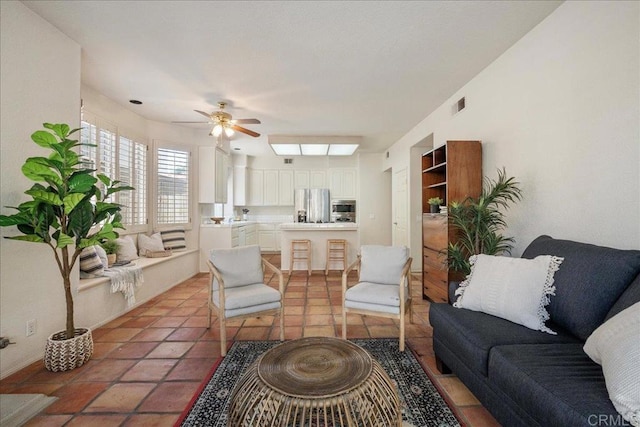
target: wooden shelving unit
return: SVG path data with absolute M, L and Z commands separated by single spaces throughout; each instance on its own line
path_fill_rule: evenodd
M 450 280 L 457 280 L 461 278 L 448 268 L 446 262 L 446 249 L 449 242 L 455 242 L 455 232 L 449 226 L 447 216 L 442 214 L 431 214 L 428 199 L 434 197 L 440 197 L 448 207 L 452 201 L 461 202 L 468 197 L 477 197 L 482 191 L 482 149 L 480 141 L 447 141 L 445 145 L 433 149 L 422 155 L 422 198 L 423 220 L 423 297 L 436 302 L 448 302 L 448 284 Z

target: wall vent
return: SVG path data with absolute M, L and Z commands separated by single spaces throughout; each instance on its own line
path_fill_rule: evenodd
M 284 164 L 292 164 L 293 162 L 293 158 L 284 158 Z
M 462 97 L 454 104 L 452 109 L 452 113 L 455 114 L 465 109 L 466 105 L 466 102 L 465 97 Z

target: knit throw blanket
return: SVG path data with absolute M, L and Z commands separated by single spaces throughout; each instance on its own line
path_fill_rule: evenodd
M 123 267 L 112 267 L 104 271 L 105 276 L 110 277 L 111 283 L 111 293 L 121 292 L 126 300 L 128 309 L 135 304 L 135 289 L 139 287 L 144 281 L 143 273 L 141 267 L 131 266 Z

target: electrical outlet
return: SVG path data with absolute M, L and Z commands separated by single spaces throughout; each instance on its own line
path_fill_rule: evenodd
M 34 335 L 36 332 L 36 319 L 32 319 L 26 322 L 26 337 Z

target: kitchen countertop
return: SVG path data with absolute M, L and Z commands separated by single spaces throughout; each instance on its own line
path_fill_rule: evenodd
M 288 230 L 292 231 L 301 230 L 315 230 L 319 231 L 323 230 L 342 231 L 349 231 L 358 230 L 358 226 L 357 223 L 284 223 L 280 225 L 281 230 Z
M 235 228 L 240 226 L 256 224 L 258 223 L 255 221 L 235 221 L 231 223 L 226 222 L 219 224 L 210 223 L 210 224 L 202 224 L 199 226 L 206 228 Z

